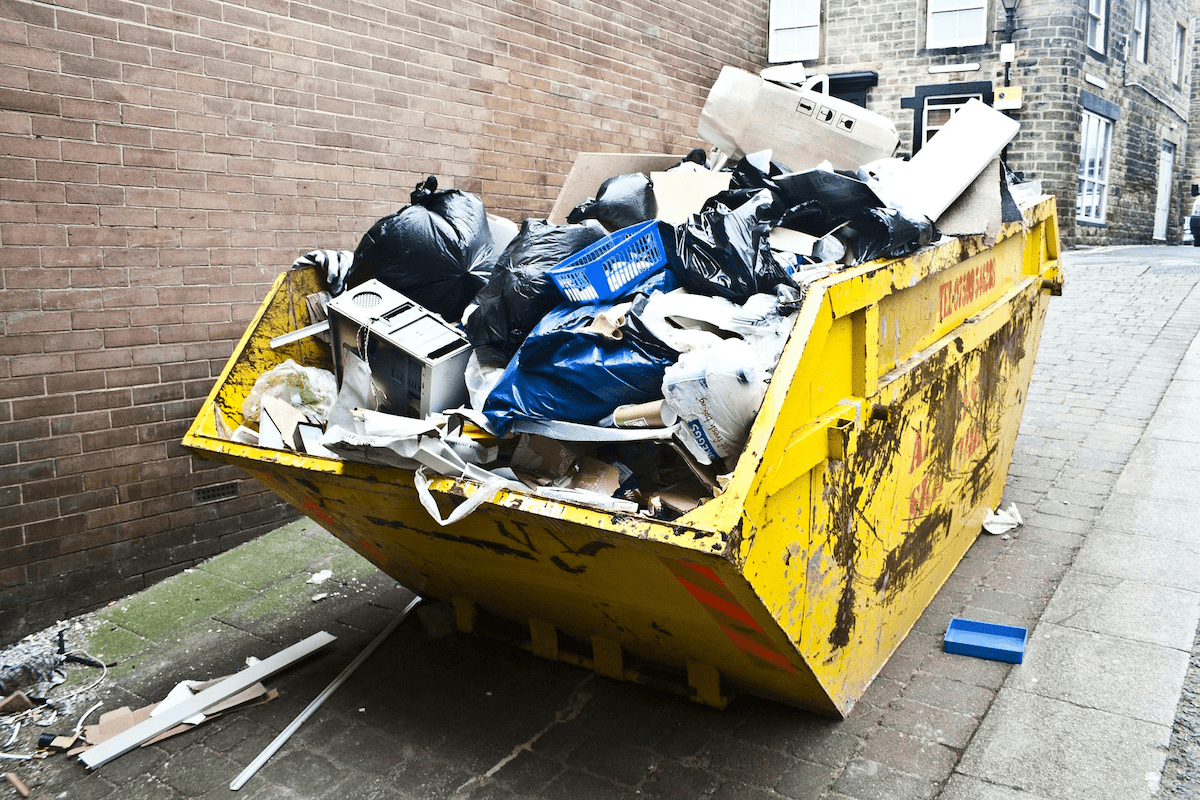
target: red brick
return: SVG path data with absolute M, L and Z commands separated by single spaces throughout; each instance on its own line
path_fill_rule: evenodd
M 111 416 L 114 427 L 124 427 L 160 421 L 164 419 L 163 407 L 159 405 L 146 405 L 144 406 L 135 406 L 130 408 L 113 410 Z
M 12 525 L 28 525 L 32 523 L 55 519 L 59 517 L 59 507 L 57 498 L 51 498 L 42 500 L 27 502 L 5 512 L 5 523 Z
M 127 407 L 132 404 L 132 390 L 128 388 L 121 388 L 104 391 L 91 391 L 77 396 L 77 407 L 80 412 Z M 95 373 L 102 377 L 104 373 Z M 90 373 L 79 373 L 85 375 Z
M 99 59 L 120 63 L 122 67 L 122 77 L 131 84 L 141 86 L 147 86 L 151 84 L 147 81 L 142 79 L 138 72 L 150 63 L 150 51 L 148 47 L 139 44 L 116 41 L 109 39 L 95 40 L 94 47 L 94 55 Z M 121 26 L 122 29 L 128 29 L 128 26 Z
M 0 157 L 0 178 L 5 179 L 6 191 L 11 194 L 4 199 L 20 199 L 24 192 L 29 191 L 24 187 L 17 184 L 33 180 L 36 172 L 36 163 L 31 159 L 23 159 L 4 157 Z
M 61 144 L 63 161 L 75 161 L 93 164 L 121 164 L 121 150 L 119 146 L 107 144 L 91 144 L 80 142 L 65 142 Z
M 117 494 L 114 489 L 102 489 L 89 492 L 80 492 L 60 499 L 60 505 L 63 515 L 80 514 L 114 506 L 118 501 Z
M 73 516 L 60 516 L 42 521 L 28 524 L 26 528 L 26 539 L 32 546 L 30 554 L 45 558 L 56 557 L 66 553 L 75 552 L 101 543 L 100 538 L 87 533 L 86 519 L 82 514 Z
M 167 230 L 135 230 L 129 231 L 128 244 L 131 248 L 168 248 L 178 246 L 180 239 L 179 231 Z M 155 258 L 161 260 L 163 252 L 155 251 Z
M 70 242 L 72 236 L 68 231 L 68 246 L 59 248 L 42 248 L 41 252 L 42 256 L 43 269 L 63 267 L 71 268 L 68 272 L 72 279 L 71 285 L 78 285 L 72 281 L 77 267 L 96 267 L 102 262 L 102 254 L 98 247 L 83 246 L 77 242 L 72 246 Z
M 60 111 L 60 99 L 55 96 L 0 87 L 0 107 L 10 110 L 37 114 L 58 115 Z
M 76 410 L 76 400 L 73 394 L 49 396 L 17 400 L 11 402 L 13 420 L 40 420 L 50 417 L 66 414 L 73 414 Z
M 41 336 L 44 349 L 46 353 L 73 351 L 86 351 L 102 347 L 103 337 L 101 331 L 91 330 L 81 331 L 58 331 L 50 332 Z
M 72 327 L 79 330 L 127 327 L 131 324 L 128 311 L 122 310 L 107 310 L 103 311 L 74 311 L 72 317 Z
M 158 336 L 156 330 L 148 328 L 136 327 L 129 328 L 109 329 L 103 331 L 103 348 L 121 348 L 132 347 L 137 348 L 158 343 Z
M 159 370 L 155 367 L 133 367 L 126 369 L 115 369 L 108 372 L 108 382 L 110 387 L 143 385 L 159 382 Z
M 49 435 L 49 420 L 44 417 L 32 417 L 19 422 L 8 422 L 0 427 L 0 442 L 11 443 L 28 441 L 43 438 Z
M 51 435 L 54 436 L 102 430 L 106 429 L 111 424 L 108 412 L 97 411 L 88 413 L 73 413 L 68 416 L 58 417 L 51 419 Z
M 7 334 L 9 338 L 24 334 L 45 333 L 71 327 L 70 312 L 45 312 L 40 314 L 14 315 L 8 320 L 7 329 Z M 32 341 L 32 346 L 22 350 L 9 352 L 39 352 L 45 349 L 39 337 L 23 337 Z
M 190 36 L 180 33 L 175 36 L 174 41 L 175 47 L 178 51 L 207 57 L 214 60 L 218 64 L 223 63 L 219 60 L 224 56 L 224 49 L 219 42 L 200 36 Z M 192 8 L 184 6 L 185 1 L 189 7 L 200 0 L 185 0 L 174 3 L 174 7 L 197 15 L 219 20 L 221 16 L 220 4 L 211 2 L 203 3 L 211 8 L 207 11 L 194 12 Z
M 58 437 L 52 437 L 30 442 L 22 442 L 19 446 L 19 456 L 22 461 L 30 461 L 76 455 L 82 453 L 82 444 L 79 436 L 67 435 Z
M 72 372 L 54 375 L 49 375 L 45 377 L 46 394 L 59 394 L 68 393 L 76 395 L 77 405 L 90 393 L 101 390 L 105 387 L 105 380 L 102 372 Z
M 43 306 L 47 311 L 69 311 L 84 308 L 93 308 L 100 307 L 103 299 L 101 289 L 63 289 L 61 290 L 47 290 L 42 292 Z M 51 329 L 57 330 L 71 329 L 69 314 L 65 324 L 61 324 Z
M 19 245 L 39 245 L 62 246 L 67 244 L 67 232 L 65 227 L 57 226 L 6 224 L 0 224 L 0 237 L 4 242 L 6 246 Z
M 175 363 L 183 360 L 186 356 L 186 349 L 182 344 L 163 345 L 139 348 L 134 351 L 133 365 L 152 365 Z
M 122 228 L 133 227 L 152 228 L 156 223 L 155 210 L 147 208 L 141 209 L 121 206 L 119 207 L 103 207 L 99 209 L 98 224 L 104 226 L 118 227 Z
M 136 432 L 129 429 L 112 429 L 83 434 L 81 439 L 84 452 L 89 453 L 94 453 L 98 451 L 114 451 L 105 455 L 115 464 L 126 464 L 135 463 L 120 455 L 118 448 L 127 447 L 136 443 Z
M 20 378 L 10 378 L 0 382 L 0 399 L 38 396 L 46 393 L 46 389 L 48 377 L 39 375 Z
M 182 323 L 184 307 L 180 304 L 171 304 L 163 306 L 143 308 L 135 308 L 130 310 L 130 319 L 132 327 L 155 327 Z
M 65 187 L 64 201 L 68 203 L 92 204 L 100 207 L 101 223 L 103 225 L 103 216 L 106 210 L 103 206 L 119 206 L 125 203 L 125 190 L 118 187 L 114 187 L 94 185 L 83 185 L 72 183 Z
M 0 147 L 7 158 L 27 158 L 44 160 L 57 159 L 60 153 L 60 143 L 52 139 L 38 138 L 31 138 L 27 136 L 7 136 L 0 136 Z M 41 120 L 47 119 L 39 116 L 29 117 L 35 121 L 33 125 L 39 125 Z
M 70 476 L 51 480 L 26 482 L 21 488 L 22 495 L 26 501 L 37 501 L 51 499 L 78 493 L 83 490 L 83 482 L 80 476 Z
M 107 185 L 137 187 L 155 187 L 155 173 L 152 169 L 124 167 L 101 166 L 98 173 L 100 182 Z
M 10 362 L 12 375 L 20 377 L 38 375 L 42 376 L 53 373 L 73 370 L 75 363 L 75 354 L 52 354 L 50 355 L 13 357 Z

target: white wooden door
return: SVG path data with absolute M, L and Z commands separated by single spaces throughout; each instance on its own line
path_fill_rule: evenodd
M 1160 156 L 1158 182 L 1158 187 L 1153 236 L 1155 240 L 1166 240 L 1170 210 L 1173 165 L 1175 149 L 1174 145 L 1168 142 L 1163 142 Z

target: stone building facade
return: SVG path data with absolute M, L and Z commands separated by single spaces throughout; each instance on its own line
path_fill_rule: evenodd
M 809 73 L 829 73 L 834 90 L 849 94 L 866 86 L 866 107 L 893 118 L 902 133 L 902 147 L 914 152 L 955 104 L 972 95 L 1003 107 L 995 92 L 1008 84 L 1021 90 L 1020 107 L 1006 110 L 1023 126 L 1008 151 L 1009 166 L 1059 198 L 1060 234 L 1067 245 L 1178 243 L 1191 202 L 1190 187 L 1199 175 L 1192 125 L 1197 14 L 1190 0 L 1021 0 L 1013 14 L 1012 54 L 1005 53 L 1007 15 L 1002 0 L 861 3 L 857 0 L 796 0 L 774 5 L 771 57 L 778 63 L 800 58 Z

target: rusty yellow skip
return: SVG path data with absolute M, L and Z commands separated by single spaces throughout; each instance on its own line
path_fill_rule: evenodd
M 1025 224 L 1007 224 L 990 248 L 978 236 L 949 239 L 902 260 L 879 261 L 838 272 L 810 287 L 747 444 L 724 492 L 671 524 L 505 490 L 453 526 L 440 527 L 420 505 L 410 471 L 260 448 L 223 439 L 224 430 L 241 422 L 241 403 L 258 376 L 285 359 L 330 368 L 329 350 L 313 337 L 272 351 L 270 338 L 309 324 L 304 298 L 321 287 L 312 269 L 281 274 L 183 441 L 198 455 L 238 465 L 397 580 L 428 598 L 450 601 L 463 632 L 503 632 L 541 656 L 585 666 L 606 677 L 679 687 L 697 701 L 721 708 L 739 690 L 836 717 L 848 714 L 980 532 L 985 512 L 1000 503 L 1049 296 L 1061 292 L 1055 201 L 1046 197 L 1024 210 Z M 444 508 L 478 489 L 470 481 L 440 478 L 430 486 Z

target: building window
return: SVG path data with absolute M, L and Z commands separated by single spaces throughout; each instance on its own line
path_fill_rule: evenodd
M 770 63 L 816 60 L 820 54 L 820 17 L 821 5 L 819 0 L 771 0 L 769 14 L 769 50 L 768 59 Z
M 1103 224 L 1105 220 L 1113 120 L 1084 109 L 1082 113 L 1079 185 L 1076 203 L 1078 222 Z
M 926 97 L 922 114 L 922 145 L 928 142 L 952 117 L 957 111 L 971 99 L 985 100 L 981 92 L 971 94 L 949 94 Z
M 1087 43 L 1089 48 L 1099 53 L 1105 53 L 1105 42 L 1107 10 L 1106 6 L 1107 0 L 1087 0 L 1088 4 L 1087 37 Z
M 1186 28 L 1181 24 L 1176 24 L 1175 37 L 1172 55 L 1172 60 L 1171 73 L 1174 83 L 1178 86 L 1182 85 L 1182 68 L 1184 63 L 1185 43 L 1187 38 L 1186 33 Z
M 1148 58 L 1149 5 L 1149 0 L 1136 0 L 1132 29 L 1131 44 L 1133 57 L 1144 64 Z
M 927 48 L 945 48 L 985 44 L 987 21 L 987 0 L 928 0 L 927 41 Z
M 913 153 L 917 152 L 937 131 L 941 129 L 954 113 L 971 98 L 977 98 L 990 106 L 994 98 L 992 81 L 980 81 L 916 86 L 914 96 L 901 98 L 901 108 L 913 110 Z

